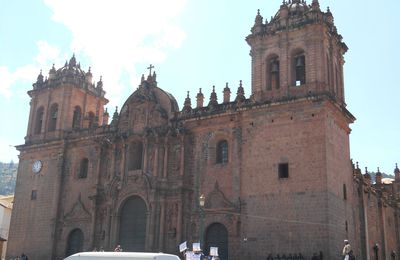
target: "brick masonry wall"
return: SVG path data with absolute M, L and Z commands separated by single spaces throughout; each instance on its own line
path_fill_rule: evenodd
M 42 146 L 31 150 L 26 151 L 21 154 L 15 196 L 14 208 L 10 228 L 10 235 L 7 253 L 8 257 L 21 255 L 22 251 L 29 255 L 33 255 L 38 259 L 51 259 L 51 255 L 54 238 L 54 227 L 57 211 L 60 177 L 60 163 L 59 156 L 60 150 L 58 147 Z M 31 168 L 34 160 L 41 160 L 43 164 L 42 170 L 38 173 L 33 173 Z M 31 200 L 31 194 L 32 190 L 37 190 L 37 200 Z

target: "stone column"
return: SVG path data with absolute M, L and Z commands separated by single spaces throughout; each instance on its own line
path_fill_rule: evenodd
M 184 135 L 181 135 L 181 147 L 180 152 L 181 150 L 180 157 L 180 176 L 183 176 L 184 174 L 184 166 L 185 168 L 184 162 L 185 148 L 184 139 Z
M 163 251 L 164 249 L 164 242 L 165 230 L 164 232 L 165 226 L 164 228 L 165 222 L 165 202 L 163 198 L 160 202 L 160 209 L 161 207 L 160 214 L 160 222 L 159 239 L 159 251 Z
M 167 178 L 168 164 L 168 141 L 167 137 L 166 137 L 164 145 L 164 153 L 163 170 L 163 177 L 164 179 Z
M 153 168 L 153 174 L 154 176 L 158 176 L 158 163 L 159 157 L 158 159 L 159 149 L 159 138 L 157 135 L 156 139 L 154 151 L 154 155 Z
M 144 141 L 143 144 L 144 142 L 143 153 L 143 170 L 141 170 L 145 173 L 147 173 L 147 166 L 148 164 L 147 159 L 148 155 L 147 157 L 148 149 L 148 137 L 145 137 Z

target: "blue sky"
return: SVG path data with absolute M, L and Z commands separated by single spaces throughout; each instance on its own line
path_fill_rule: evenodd
M 190 91 L 193 105 L 198 88 L 202 88 L 207 100 L 214 84 L 220 101 L 222 100 L 222 91 L 226 81 L 235 93 L 239 80 L 243 80 L 246 97 L 250 95 L 250 64 L 249 47 L 244 39 L 249 33 L 258 9 L 263 17 L 268 19 L 276 13 L 282 0 L 249 0 L 245 1 L 231 0 L 81 0 L 18 0 L 14 1 L 0 0 L 0 114 L 3 122 L 0 128 L 0 162 L 18 161 L 17 151 L 12 147 L 24 143 L 29 113 L 29 98 L 27 94 L 41 69 L 47 74 L 53 63 L 59 69 L 74 52 L 84 71 L 91 65 L 95 80 L 103 76 L 104 87 L 110 102 L 107 107 L 112 114 L 116 106 L 121 107 L 126 99 L 137 87 L 141 73 L 147 73 L 149 63 L 155 65 L 159 86 L 174 95 L 182 109 L 186 91 Z M 369 170 L 376 171 L 378 166 L 383 172 L 392 173 L 396 162 L 400 162 L 400 81 L 398 76 L 400 68 L 400 19 L 397 14 L 398 2 L 393 0 L 377 1 L 368 0 L 364 1 L 358 0 L 346 1 L 320 0 L 321 9 L 325 10 L 329 6 L 335 18 L 335 23 L 349 48 L 345 56 L 345 87 L 347 108 L 358 119 L 351 125 L 352 131 L 350 138 L 351 157 L 363 167 L 368 166 Z

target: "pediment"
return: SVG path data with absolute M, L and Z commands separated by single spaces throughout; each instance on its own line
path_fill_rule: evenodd
M 205 207 L 207 209 L 234 209 L 235 205 L 230 201 L 226 198 L 225 194 L 220 190 L 218 182 L 216 182 L 214 186 L 214 189 L 206 196 Z
M 81 200 L 81 196 L 80 193 L 76 202 L 75 202 L 70 211 L 66 214 L 64 216 L 65 221 L 72 220 L 84 220 L 88 219 L 89 220 L 91 219 L 91 215 L 89 211 L 87 210 L 85 206 Z

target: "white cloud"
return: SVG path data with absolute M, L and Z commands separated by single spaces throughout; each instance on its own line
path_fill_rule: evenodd
M 38 53 L 34 60 L 37 62 L 21 66 L 12 71 L 8 67 L 4 66 L 0 66 L 0 96 L 7 98 L 11 98 L 14 92 L 13 87 L 17 85 L 18 82 L 26 83 L 30 86 L 36 79 L 39 73 L 42 68 L 50 68 L 52 62 L 59 61 L 59 55 L 60 51 L 55 47 L 50 45 L 45 41 L 38 41 L 37 44 L 38 49 Z M 46 75 L 46 71 L 43 71 L 43 74 Z
M 73 39 L 70 48 L 75 52 L 88 57 L 93 67 L 92 71 L 96 80 L 100 77 L 97 73 L 103 74 L 104 84 L 107 95 L 110 100 L 121 102 L 120 98 L 122 92 L 125 88 L 134 89 L 139 82 L 136 82 L 135 86 L 126 86 L 121 83 L 123 75 L 129 75 L 125 82 L 130 82 L 138 78 L 143 71 L 138 72 L 134 69 L 136 64 L 161 63 L 166 59 L 169 49 L 180 47 L 186 35 L 174 20 L 183 10 L 186 0 L 148 0 L 144 1 L 128 0 L 89 0 L 85 1 L 77 0 L 66 1 L 62 0 L 45 0 L 45 2 L 53 11 L 53 20 L 63 24 L 71 31 Z
M 3 66 L 1 66 L 0 69 L 0 95 L 5 97 L 8 98 L 11 96 L 11 92 L 10 88 L 12 83 L 13 83 L 13 76 L 11 72 L 9 71 L 7 67 Z
M 39 48 L 39 53 L 36 57 L 35 59 L 40 66 L 47 69 L 49 61 L 53 61 L 54 62 L 59 59 L 60 59 L 60 51 L 57 47 L 51 46 L 48 42 L 41 40 L 37 42 L 38 50 Z
M 0 162 L 9 163 L 12 159 L 14 162 L 18 162 L 18 155 L 19 153 L 14 146 L 10 144 L 8 140 L 0 139 Z

